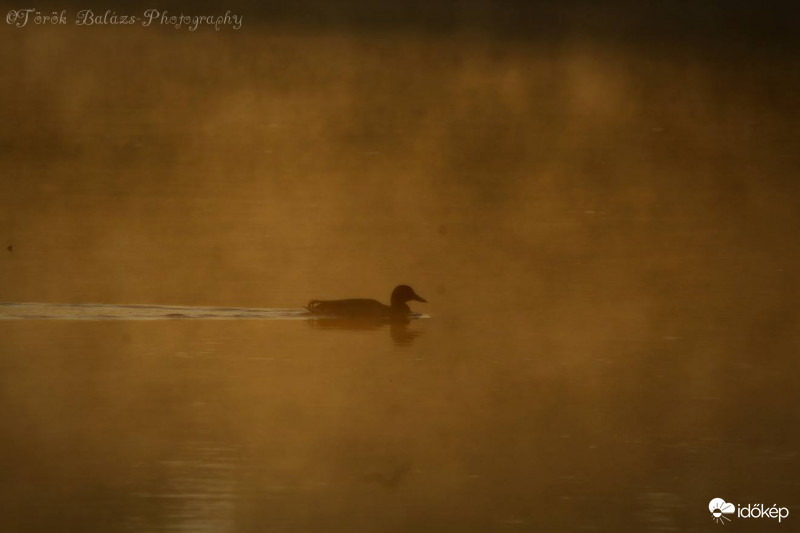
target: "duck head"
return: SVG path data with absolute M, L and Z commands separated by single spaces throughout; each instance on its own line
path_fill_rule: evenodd
M 393 291 L 391 297 L 391 306 L 394 308 L 407 308 L 406 302 L 411 301 L 417 301 L 427 303 L 425 299 L 416 294 L 414 290 L 409 285 L 398 285 Z

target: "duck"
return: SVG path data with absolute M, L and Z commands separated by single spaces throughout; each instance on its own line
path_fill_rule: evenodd
M 427 303 L 427 300 L 418 295 L 410 285 L 397 285 L 392 292 L 389 305 L 383 304 L 376 300 L 359 298 L 353 299 L 331 300 L 311 300 L 305 308 L 313 315 L 326 315 L 353 318 L 396 319 L 406 319 L 413 313 L 406 302 L 413 301 Z

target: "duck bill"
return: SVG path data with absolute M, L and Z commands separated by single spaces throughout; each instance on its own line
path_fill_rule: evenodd
M 414 294 L 413 300 L 424 303 L 427 303 L 427 300 L 418 295 Z

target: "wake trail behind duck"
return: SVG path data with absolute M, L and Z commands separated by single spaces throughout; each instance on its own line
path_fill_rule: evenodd
M 51 319 L 80 320 L 151 320 L 208 319 L 222 320 L 245 319 L 273 320 L 304 319 L 309 317 L 308 311 L 301 309 L 288 309 L 186 306 L 90 304 L 38 303 L 9 303 L 0 303 L 0 320 Z

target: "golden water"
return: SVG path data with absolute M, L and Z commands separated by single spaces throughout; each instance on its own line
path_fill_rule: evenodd
M 729 51 L 637 46 L 583 39 L 519 40 L 459 32 L 440 34 L 275 27 L 216 34 L 42 27 L 1 33 L 4 69 L 0 209 L 0 301 L 37 305 L 40 318 L 0 320 L 1 520 L 8 531 L 700 531 L 713 527 L 707 508 L 710 498 L 797 506 L 798 432 L 798 189 L 796 69 L 752 50 L 734 61 Z M 431 316 L 404 326 L 280 320 L 276 310 L 299 310 L 312 298 L 372 297 L 385 302 L 397 283 L 409 283 L 430 303 L 411 306 Z M 185 319 L 125 320 L 132 305 L 182 307 Z M 209 308 L 237 308 L 251 316 L 206 316 Z M 105 304 L 105 311 L 87 318 L 76 304 Z

